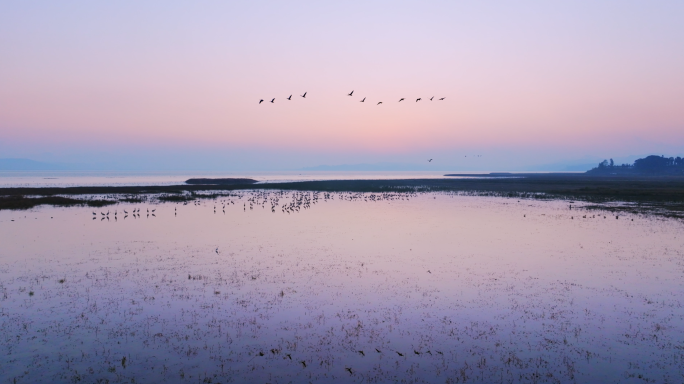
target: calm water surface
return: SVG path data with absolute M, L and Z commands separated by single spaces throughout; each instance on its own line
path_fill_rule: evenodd
M 546 202 L 439 194 L 401 195 L 260 193 L 256 192 L 187 204 L 122 204 L 98 209 L 41 207 L 28 211 L 0 211 L 0 376 L 5 383 L 70 382 L 177 382 L 200 383 L 255 382 L 365 382 L 450 383 L 464 382 L 597 383 L 682 383 L 684 371 L 684 228 L 681 222 L 640 216 L 615 216 L 605 212 L 569 209 L 567 201 Z
M 161 185 L 175 185 L 182 184 L 189 178 L 251 178 L 263 183 L 276 182 L 323 180 L 389 179 L 443 178 L 446 172 L 434 171 L 427 171 L 405 172 L 401 171 L 367 172 L 351 172 L 339 171 L 333 172 L 313 171 L 248 172 L 168 171 L 149 172 L 101 171 L 0 171 L 0 188 L 11 187 L 63 187 L 86 186 L 138 186 Z

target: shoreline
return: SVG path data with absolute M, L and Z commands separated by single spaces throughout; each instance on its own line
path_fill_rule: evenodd
M 160 201 L 186 201 L 217 196 L 224 192 L 263 190 L 322 192 L 386 193 L 450 192 L 474 195 L 544 199 L 569 199 L 601 204 L 612 202 L 632 203 L 642 207 L 653 207 L 664 209 L 678 217 L 684 217 L 684 177 L 624 176 L 600 176 L 581 174 L 499 174 L 459 175 L 469 177 L 454 179 L 446 175 L 443 179 L 322 180 L 256 184 L 252 183 L 220 184 L 186 184 L 163 186 L 105 186 L 14 188 L 0 188 L 0 209 L 25 209 L 44 204 L 61 206 L 78 205 L 102 205 L 126 202 L 146 201 L 148 197 L 156 195 Z M 106 195 L 105 199 L 80 199 L 76 197 L 93 196 Z M 201 191 L 215 193 L 209 195 L 197 194 Z

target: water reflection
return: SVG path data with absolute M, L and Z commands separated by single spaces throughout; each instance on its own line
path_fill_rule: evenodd
M 397 195 L 254 192 L 186 203 L 116 205 L 101 212 L 86 208 L 49 208 L 0 212 L 0 336 L 2 378 L 19 382 L 98 382 L 286 382 L 661 382 L 681 380 L 684 369 L 684 312 L 681 299 L 684 264 L 681 222 L 638 216 L 611 216 L 582 210 L 581 205 L 568 203 L 431 194 Z

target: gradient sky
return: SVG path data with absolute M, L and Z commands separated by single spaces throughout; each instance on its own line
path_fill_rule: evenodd
M 21 157 L 47 161 L 106 164 L 115 167 L 245 169 L 286 169 L 320 165 L 389 162 L 419 164 L 432 157 L 439 168 L 506 170 L 552 163 L 574 163 L 647 154 L 684 155 L 684 1 L 608 1 L 436 2 L 370 1 L 323 2 L 37 1 L 5 1 L 0 4 L 0 158 Z M 276 102 L 258 105 L 258 100 L 276 97 Z

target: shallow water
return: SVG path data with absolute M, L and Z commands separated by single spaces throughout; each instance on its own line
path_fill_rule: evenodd
M 299 181 L 328 180 L 388 179 L 425 179 L 444 178 L 445 172 L 435 171 L 423 171 L 407 172 L 403 171 L 365 172 L 339 171 L 332 172 L 320 171 L 240 172 L 178 171 L 137 172 L 133 171 L 0 171 L 0 188 L 34 187 L 116 186 L 179 185 L 191 178 L 250 178 L 263 183 Z
M 230 382 L 529 382 L 540 383 L 635 382 L 681 382 L 684 372 L 684 227 L 679 221 L 633 215 L 616 217 L 604 212 L 569 209 L 569 202 L 457 196 L 435 193 L 412 195 L 254 193 L 186 204 L 123 204 L 107 207 L 109 218 L 90 208 L 41 207 L 30 211 L 0 211 L 0 376 L 4 382 Z M 139 218 L 130 211 L 140 208 Z

